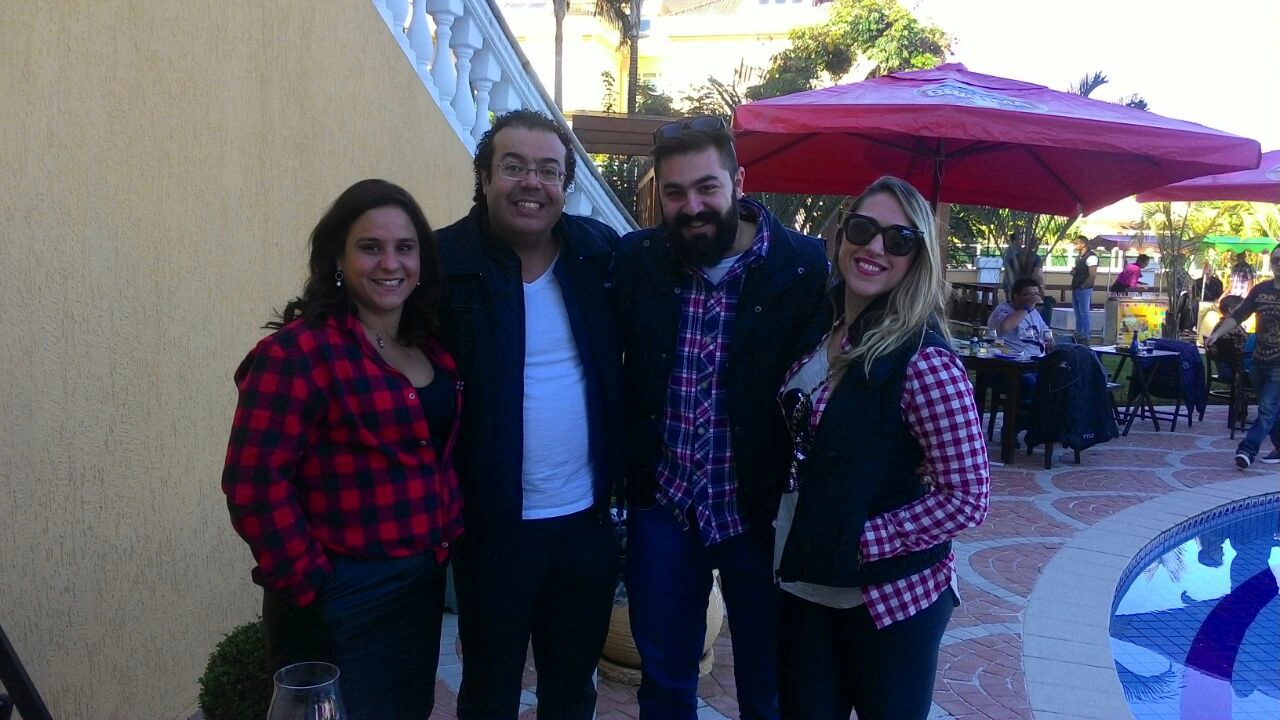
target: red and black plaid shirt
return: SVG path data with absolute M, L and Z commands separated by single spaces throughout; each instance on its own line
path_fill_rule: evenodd
M 455 382 L 456 404 L 452 431 L 442 457 L 435 451 L 418 392 L 406 377 L 386 364 L 366 338 L 353 314 L 341 314 L 314 328 L 297 320 L 260 341 L 235 371 L 239 400 L 231 431 L 222 479 L 233 527 L 248 542 L 257 563 L 253 581 L 303 607 L 311 602 L 333 568 L 328 556 L 401 557 L 432 550 L 440 563 L 446 559 L 450 542 L 462 532 L 461 496 L 451 457 L 462 399 L 462 382 Z M 455 361 L 433 340 L 422 348 L 438 370 L 458 378 Z

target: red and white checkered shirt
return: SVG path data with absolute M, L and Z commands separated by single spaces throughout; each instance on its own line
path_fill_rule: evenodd
M 657 465 L 658 501 L 684 519 L 692 507 L 702 541 L 708 546 L 738 535 L 747 529 L 737 504 L 726 390 L 719 374 L 727 358 L 738 299 L 748 267 L 757 259 L 767 256 L 770 238 L 768 223 L 757 221 L 764 216 L 762 207 L 743 197 L 738 201 L 742 220 L 758 223 L 752 246 L 741 254 L 718 283 L 714 283 L 699 269 L 688 269 L 677 289 L 684 298 L 677 339 L 676 358 L 668 385 L 668 400 L 664 414 L 664 438 L 667 451 Z
M 962 530 L 979 525 L 988 513 L 990 478 L 985 442 L 969 379 L 957 355 L 943 347 L 925 347 L 913 357 L 905 370 L 900 408 L 909 430 L 921 445 L 924 454 L 923 471 L 932 478 L 933 491 L 917 501 L 884 514 L 868 518 L 860 542 L 861 557 L 867 562 L 926 549 L 956 537 Z M 877 628 L 908 618 L 933 603 L 950 584 L 954 571 L 954 553 L 950 553 L 944 560 L 923 571 L 895 581 L 861 587 L 864 600 Z M 811 421 L 815 429 L 828 402 L 832 386 L 824 383 L 814 394 Z M 787 379 L 811 359 L 812 353 L 794 364 Z M 826 337 L 815 350 L 825 352 Z M 846 338 L 843 351 L 850 349 Z

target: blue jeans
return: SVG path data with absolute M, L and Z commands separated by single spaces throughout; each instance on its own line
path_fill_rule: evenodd
M 1087 344 L 1091 329 L 1089 310 L 1091 305 L 1092 288 L 1072 289 L 1072 303 L 1075 317 L 1076 335 L 1084 338 Z
M 1250 373 L 1250 379 L 1258 399 L 1257 416 L 1237 448 L 1238 452 L 1246 452 L 1252 459 L 1260 450 L 1262 441 L 1269 433 L 1276 445 L 1280 448 L 1280 424 L 1276 421 L 1280 413 L 1280 362 L 1260 362 L 1254 359 Z
M 268 662 L 272 672 L 286 665 L 304 661 L 326 661 L 340 668 L 339 686 L 349 718 L 353 720 L 421 720 L 431 715 L 439 651 L 446 571 L 429 552 L 404 558 L 368 559 L 339 556 L 333 559 L 334 570 L 312 603 L 299 609 L 270 591 L 264 593 L 263 620 Z
M 712 568 L 718 568 L 730 627 L 740 717 L 744 720 L 774 720 L 778 719 L 776 658 L 777 646 L 776 628 L 782 594 L 773 581 L 771 550 L 750 534 L 737 536 L 706 548 L 696 528 L 684 529 L 678 519 L 664 506 L 629 510 L 625 575 L 632 631 L 642 663 L 642 679 L 638 697 L 641 720 L 694 720 L 697 715 L 698 666 L 706 630 L 706 612 L 712 581 Z

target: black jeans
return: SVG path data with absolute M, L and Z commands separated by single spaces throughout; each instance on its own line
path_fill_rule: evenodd
M 593 677 L 606 636 L 619 572 L 618 537 L 605 513 L 588 510 L 556 518 L 523 521 L 497 538 L 494 533 L 466 532 L 455 547 L 454 574 L 459 610 L 459 633 L 463 656 L 463 671 L 457 710 L 458 720 L 516 720 L 526 658 L 531 640 L 537 679 L 537 716 L 543 720 L 590 720 L 595 712 L 596 692 Z
M 846 720 L 856 708 L 859 720 L 926 720 L 930 709 L 940 642 L 957 600 L 948 588 L 932 604 L 915 615 L 878 630 L 865 605 L 847 609 L 836 609 L 813 603 L 784 592 L 779 638 L 780 715 L 787 720 Z
M 429 552 L 409 557 L 384 559 L 334 558 L 334 571 L 314 601 L 303 609 L 289 604 L 271 592 L 264 593 L 263 618 L 268 660 L 272 671 L 299 661 L 324 661 L 336 665 L 340 670 L 339 687 L 350 720 L 425 720 L 433 710 L 435 677 L 438 662 L 446 571 Z

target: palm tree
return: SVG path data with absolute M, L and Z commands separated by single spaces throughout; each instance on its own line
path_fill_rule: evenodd
M 563 23 L 569 7 L 569 0 L 552 0 L 555 23 L 554 58 L 554 104 L 563 111 L 563 99 L 562 95 L 563 77 Z
M 643 0 L 596 0 L 595 14 L 602 19 L 610 26 L 618 30 L 620 39 L 619 47 L 626 45 L 628 50 L 629 64 L 627 90 L 627 114 L 635 114 L 639 87 L 638 60 L 638 46 L 641 28 L 641 15 Z

